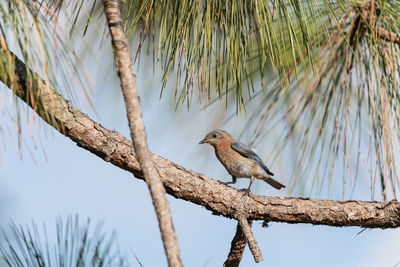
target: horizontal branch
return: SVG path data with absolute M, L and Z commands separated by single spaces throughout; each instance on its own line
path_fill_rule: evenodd
M 235 219 L 239 206 L 246 211 L 246 217 L 251 220 L 258 220 L 293 223 L 307 223 L 319 225 L 340 226 L 358 226 L 368 228 L 395 228 L 400 226 L 400 203 L 396 201 L 382 202 L 348 201 L 318 200 L 297 198 L 268 197 L 249 195 L 196 172 L 188 170 L 177 164 L 153 154 L 153 161 L 158 170 L 163 183 L 168 193 L 176 198 L 182 199 L 202 206 L 216 214 Z M 134 174 L 138 178 L 144 179 L 136 157 L 131 142 L 118 132 L 112 131 L 103 127 L 72 106 L 56 92 L 48 89 L 48 85 L 36 75 L 38 85 L 33 95 L 40 95 L 40 101 L 33 104 L 26 94 L 26 65 L 15 57 L 16 85 L 12 86 L 4 75 L 0 75 L 6 85 L 11 86 L 14 93 L 31 106 L 45 110 L 53 116 L 41 115 L 43 119 L 63 134 L 73 140 L 79 146 L 115 165 Z M 0 49 L 0 58 L 4 58 L 10 53 Z

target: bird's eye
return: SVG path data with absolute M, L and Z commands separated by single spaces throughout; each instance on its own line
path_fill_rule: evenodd
M 214 133 L 212 136 L 214 138 L 218 137 L 216 136 L 218 135 Z

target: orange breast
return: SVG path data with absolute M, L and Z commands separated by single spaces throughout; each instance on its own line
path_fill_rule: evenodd
M 244 157 L 237 152 L 231 148 L 229 141 L 222 141 L 215 146 L 215 151 L 216 155 L 219 160 L 230 174 L 236 177 L 249 177 L 256 173 L 259 168 L 258 164 L 253 160 L 249 158 Z

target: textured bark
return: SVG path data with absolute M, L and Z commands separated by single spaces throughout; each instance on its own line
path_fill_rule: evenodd
M 209 178 L 199 173 L 185 169 L 181 166 L 159 156 L 152 154 L 153 161 L 158 170 L 162 181 L 168 193 L 176 198 L 182 199 L 203 206 L 214 214 L 235 219 L 238 211 L 238 206 L 245 209 L 247 218 L 253 220 L 264 220 L 269 222 L 308 223 L 317 225 L 340 226 L 358 226 L 366 228 L 396 228 L 400 226 L 400 205 L 399 201 L 379 202 L 319 200 L 300 198 L 266 197 L 262 196 L 248 195 L 241 191 L 225 185 L 218 181 Z M 4 75 L 0 75 L 3 82 L 12 89 L 15 94 L 31 106 L 38 106 L 36 110 L 44 109 L 51 113 L 52 117 L 40 114 L 44 120 L 66 136 L 73 140 L 79 146 L 95 154 L 106 161 L 132 173 L 138 178 L 143 179 L 143 174 L 130 141 L 117 132 L 106 129 L 72 106 L 55 91 L 48 91 L 46 82 L 35 76 L 38 86 L 34 91 L 34 96 L 40 96 L 41 101 L 32 103 L 26 92 L 30 90 L 26 88 L 26 67 L 24 63 L 15 57 L 15 66 L 16 80 L 14 86 Z M 0 49 L 0 58 L 6 58 L 5 51 Z
M 239 223 L 238 223 L 236 232 L 234 238 L 232 239 L 230 251 L 228 255 L 227 259 L 224 263 L 223 267 L 238 267 L 243 255 L 247 241 L 243 231 Z M 253 222 L 251 221 L 250 220 L 249 225 L 251 227 Z
M 255 238 L 252 232 L 251 233 L 251 228 L 245 215 L 241 213 L 238 217 L 238 222 L 243 232 L 249 246 L 251 252 L 252 252 L 255 262 L 259 262 L 263 260 L 262 254 L 259 248 Z
M 377 29 L 378 35 L 384 40 L 388 42 L 391 42 L 396 44 L 400 46 L 400 36 L 397 34 L 393 32 L 391 32 L 380 26 L 378 26 Z
M 359 16 L 361 16 L 360 22 L 364 28 L 368 31 L 370 31 L 373 35 L 378 37 L 385 41 L 400 45 L 400 36 L 396 33 L 384 28 L 384 27 L 380 26 L 379 21 L 380 3 L 377 1 L 368 1 L 363 4 L 360 9 L 358 8 L 352 9 L 356 11 L 356 16 L 354 16 L 354 21 Z
M 172 220 L 169 204 L 166 197 L 166 192 L 156 168 L 153 163 L 151 154 L 147 146 L 146 135 L 141 110 L 139 98 L 136 86 L 135 75 L 133 71 L 130 52 L 128 42 L 123 29 L 123 23 L 118 2 L 118 0 L 103 0 L 104 8 L 112 41 L 115 63 L 117 72 L 120 78 L 127 114 L 129 124 L 130 132 L 137 158 L 140 164 L 145 180 L 148 185 L 156 212 L 159 223 L 160 230 L 169 265 L 176 267 L 182 266 L 179 253 L 178 243 Z

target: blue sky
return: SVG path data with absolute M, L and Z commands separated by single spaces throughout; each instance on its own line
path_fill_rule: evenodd
M 0 144 L 1 161 L 0 170 L 0 224 L 5 227 L 11 219 L 18 223 L 28 224 L 32 219 L 39 223 L 54 224 L 55 217 L 77 214 L 83 219 L 89 217 L 96 221 L 104 221 L 107 232 L 115 229 L 121 247 L 134 266 L 139 266 L 134 260 L 130 251 L 133 250 L 144 266 L 167 266 L 155 215 L 147 187 L 143 181 L 134 178 L 131 174 L 103 161 L 49 127 L 41 125 L 34 126 L 32 135 L 37 146 L 36 150 L 23 122 L 23 136 L 26 141 L 23 145 L 22 160 L 13 145 L 7 127 L 12 127 L 12 121 L 8 118 L 7 111 L 12 110 L 13 100 L 9 90 L 1 86 L 0 93 L 4 105 L 0 117 L 2 133 Z M 264 257 L 264 261 L 256 265 L 247 247 L 241 266 L 393 266 L 400 261 L 400 230 L 368 230 L 351 240 L 361 229 L 357 227 L 339 228 L 320 226 L 273 223 L 267 228 L 262 228 L 260 222 L 254 222 L 253 230 Z M 143 64 L 137 72 L 137 79 L 150 150 L 155 153 L 188 168 L 202 173 L 215 179 L 226 180 L 231 178 L 214 156 L 212 147 L 197 144 L 210 129 L 222 128 L 237 136 L 248 117 L 242 114 L 223 124 L 229 112 L 217 104 L 203 111 L 200 105 L 194 104 L 189 111 L 183 106 L 175 112 L 170 89 L 160 100 L 159 95 L 161 84 L 159 70 L 153 75 L 151 65 Z M 213 215 L 202 207 L 168 196 L 170 203 L 183 261 L 185 266 L 221 266 L 226 258 L 236 227 L 236 221 Z M 96 54 L 105 54 L 103 69 L 110 70 L 106 77 L 99 73 L 96 65 L 87 57 L 82 58 L 95 82 L 93 100 L 98 116 L 96 116 L 82 96 L 78 104 L 80 109 L 107 128 L 114 129 L 129 137 L 124 106 L 113 67 L 110 46 L 104 45 Z M 282 156 L 268 165 L 285 184 L 291 180 L 291 163 L 283 151 Z M 287 196 L 286 191 L 277 191 L 258 180 L 252 189 L 255 194 Z M 268 158 L 268 151 L 275 145 L 263 139 L 255 148 L 264 159 Z M 362 190 L 353 197 L 359 199 L 368 199 L 368 186 L 361 184 Z M 242 188 L 248 186 L 248 181 L 242 178 L 235 187 Z M 34 160 L 27 149 L 32 149 Z M 39 145 L 42 141 L 44 149 Z M 329 197 L 322 194 L 323 199 Z

